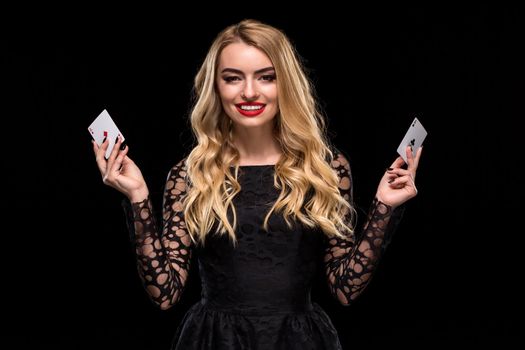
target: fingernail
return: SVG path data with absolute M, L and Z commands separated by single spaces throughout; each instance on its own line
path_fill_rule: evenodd
M 102 142 L 103 143 L 106 141 L 107 137 L 108 136 L 105 136 Z
M 388 171 L 392 171 L 393 169 L 394 168 L 389 168 L 391 167 L 387 168 Z
M 117 143 L 119 138 L 117 134 L 117 136 L 115 140 L 115 145 Z
M 120 150 L 124 150 L 126 146 L 126 141 L 123 141 L 123 142 L 120 147 Z
M 388 180 L 388 183 L 392 183 L 394 180 L 395 179 L 392 179 Z

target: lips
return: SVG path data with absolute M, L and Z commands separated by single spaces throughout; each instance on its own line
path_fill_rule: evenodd
M 257 102 L 253 102 L 247 103 L 248 102 L 244 102 L 235 105 L 239 113 L 244 116 L 249 117 L 254 117 L 260 114 L 264 111 L 266 105 L 262 103 Z

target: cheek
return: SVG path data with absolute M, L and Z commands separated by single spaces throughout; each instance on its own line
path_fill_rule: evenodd
M 276 86 L 269 86 L 262 89 L 262 90 L 267 99 L 272 101 L 273 102 L 277 102 L 277 90 Z
M 238 93 L 238 88 L 237 88 L 233 86 L 226 86 L 224 85 L 219 87 L 219 94 L 224 103 L 230 101 L 236 97 L 239 92 Z

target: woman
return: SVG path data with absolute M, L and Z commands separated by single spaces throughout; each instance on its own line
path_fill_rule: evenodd
M 118 140 L 107 162 L 104 157 L 109 141 L 93 148 L 104 183 L 125 194 L 130 228 L 135 241 L 139 274 L 150 299 L 164 311 L 176 304 L 184 290 L 192 254 L 197 253 L 202 284 L 202 299 L 188 310 L 174 337 L 172 349 L 341 349 L 337 333 L 328 316 L 319 305 L 310 301 L 310 291 L 316 271 L 322 265 L 332 294 L 344 305 L 350 305 L 369 282 L 387 242 L 402 214 L 403 204 L 417 193 L 414 181 L 422 148 L 414 155 L 407 147 L 408 167 L 403 169 L 404 161 L 399 156 L 382 177 L 360 236 L 354 231 L 355 211 L 352 205 L 352 186 L 350 166 L 346 157 L 328 142 L 323 119 L 317 109 L 310 84 L 288 39 L 279 29 L 252 20 L 245 20 L 222 31 L 214 41 L 195 79 L 196 102 L 191 114 L 191 124 L 197 140 L 196 146 L 169 171 L 163 198 L 162 226 L 158 225 L 147 186 L 138 167 L 127 155 L 129 148 Z

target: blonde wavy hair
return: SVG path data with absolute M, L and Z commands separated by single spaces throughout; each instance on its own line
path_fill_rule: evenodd
M 228 233 L 235 247 L 237 243 L 235 232 L 237 220 L 233 199 L 242 188 L 237 180 L 240 155 L 232 140 L 231 121 L 223 110 L 216 85 L 218 59 L 223 49 L 231 43 L 241 42 L 256 47 L 267 55 L 273 64 L 276 76 L 279 112 L 274 119 L 274 136 L 282 148 L 282 156 L 275 166 L 274 186 L 282 192 L 264 219 L 263 228 L 268 232 L 268 221 L 273 211 L 281 212 L 287 224 L 291 228 L 290 218 L 297 219 L 309 228 L 319 227 L 326 235 L 344 237 L 344 232 L 353 233 L 356 209 L 341 196 L 338 187 L 339 181 L 338 176 L 330 164 L 334 157 L 326 133 L 326 126 L 315 99 L 312 85 L 305 73 L 299 58 L 286 35 L 278 29 L 255 20 L 244 20 L 228 27 L 218 34 L 195 78 L 194 87 L 195 100 L 190 119 L 193 132 L 196 137 L 196 145 L 186 158 L 188 192 L 183 200 L 185 222 L 193 242 L 197 238 L 204 245 L 206 235 L 210 233 L 214 224 L 218 223 L 215 232 L 221 235 Z M 228 221 L 227 212 L 229 205 L 232 209 L 233 225 Z M 311 198 L 305 203 L 308 193 L 312 193 Z M 305 215 L 300 211 L 304 207 Z

